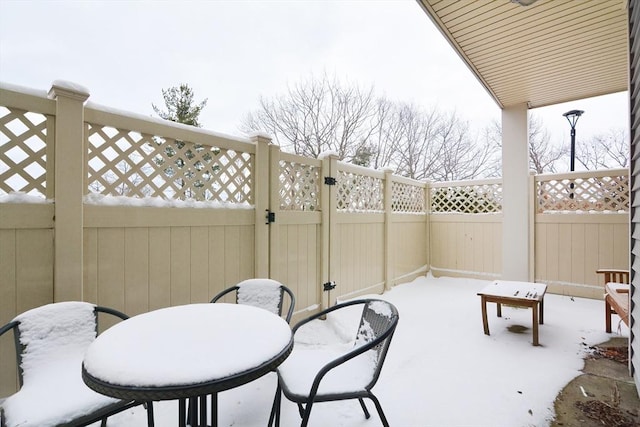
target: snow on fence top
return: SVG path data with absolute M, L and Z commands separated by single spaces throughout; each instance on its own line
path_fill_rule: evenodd
M 173 202 L 203 203 L 212 207 L 235 205 L 245 207 L 254 205 L 255 145 L 246 139 L 232 137 L 182 125 L 91 105 L 85 107 L 86 176 L 88 200 L 113 198 L 158 199 Z M 352 213 L 379 213 L 385 211 L 385 185 L 390 186 L 391 211 L 395 213 L 425 214 L 429 205 L 431 213 L 452 213 L 473 214 L 500 213 L 502 209 L 502 179 L 426 184 L 397 177 L 387 180 L 384 172 L 338 162 L 338 170 L 333 172 L 336 183 L 336 206 L 338 211 Z M 5 106 L 0 106 L 0 196 L 7 200 L 6 196 L 18 193 L 41 199 L 53 199 L 52 185 L 47 186 L 47 176 L 53 176 L 48 144 L 53 143 L 52 126 L 55 112 L 49 99 L 12 86 L 1 85 Z M 628 169 L 535 176 L 537 213 L 568 212 L 629 212 L 629 188 Z M 281 153 L 278 169 L 280 210 L 311 211 L 319 210 L 322 185 L 322 160 Z

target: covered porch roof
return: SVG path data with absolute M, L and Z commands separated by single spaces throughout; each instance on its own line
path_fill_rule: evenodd
M 416 0 L 501 108 L 523 104 L 533 108 L 628 90 L 628 63 L 627 0 L 596 0 L 574 1 L 534 0 L 485 0 L 465 1 L 443 0 Z

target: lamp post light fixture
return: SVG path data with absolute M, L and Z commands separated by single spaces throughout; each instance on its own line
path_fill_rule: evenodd
M 564 117 L 566 117 L 571 127 L 571 147 L 570 170 L 572 173 L 575 169 L 575 133 L 576 135 L 575 127 L 577 122 L 579 118 L 584 112 L 583 110 L 571 110 L 563 114 Z M 575 184 L 573 182 L 569 185 L 572 190 L 570 194 L 570 198 L 573 199 L 574 197 L 573 189 Z

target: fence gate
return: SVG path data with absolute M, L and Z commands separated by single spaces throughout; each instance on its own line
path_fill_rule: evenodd
M 296 299 L 296 313 L 298 318 L 305 317 L 309 311 L 316 311 L 327 304 L 322 302 L 323 294 L 322 288 L 328 276 L 328 227 L 323 227 L 323 222 L 329 210 L 324 208 L 329 199 L 323 190 L 323 161 L 281 152 L 278 146 L 272 145 L 270 149 L 270 192 L 269 209 L 265 214 L 265 221 L 269 223 L 269 273 L 270 277 L 283 283 L 294 292 Z

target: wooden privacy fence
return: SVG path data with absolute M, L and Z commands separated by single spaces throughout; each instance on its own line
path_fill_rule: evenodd
M 295 294 L 297 318 L 343 298 L 378 292 L 427 272 L 489 279 L 500 277 L 502 269 L 502 181 L 498 179 L 428 184 L 341 162 L 333 155 L 312 159 L 282 152 L 265 134 L 246 138 L 234 137 L 90 104 L 86 89 L 60 81 L 47 92 L 0 84 L 0 325 L 27 309 L 55 301 L 82 300 L 112 307 L 133 315 L 161 307 L 207 301 L 221 290 L 249 277 L 271 277 L 289 286 Z M 566 174 L 530 176 L 530 280 L 546 282 L 551 292 L 602 298 L 602 288 L 594 271 L 599 267 L 629 268 L 629 194 L 627 169 Z M 12 341 L 5 337 L 0 342 L 0 396 L 11 393 L 16 387 Z
M 381 290 L 427 272 L 427 243 L 426 184 L 339 162 L 335 156 L 311 159 L 284 153 L 264 135 L 240 138 L 114 110 L 87 102 L 87 90 L 65 82 L 56 82 L 48 93 L 6 85 L 0 86 L 0 324 L 33 307 L 56 301 L 83 300 L 115 308 L 132 315 L 166 306 L 209 301 L 214 294 L 246 278 L 267 276 L 285 283 L 296 294 L 296 317 L 325 306 L 338 299 Z M 16 389 L 12 341 L 4 336 L 0 344 L 0 397 Z
M 603 298 L 603 285 L 595 270 L 604 267 L 629 269 L 629 188 L 628 169 L 572 172 L 564 174 L 532 175 L 530 181 L 530 240 L 533 244 L 530 262 L 530 280 L 548 283 L 550 292 L 594 298 Z M 502 179 L 430 183 L 429 207 L 431 268 L 434 273 L 482 278 L 500 278 L 502 270 Z

